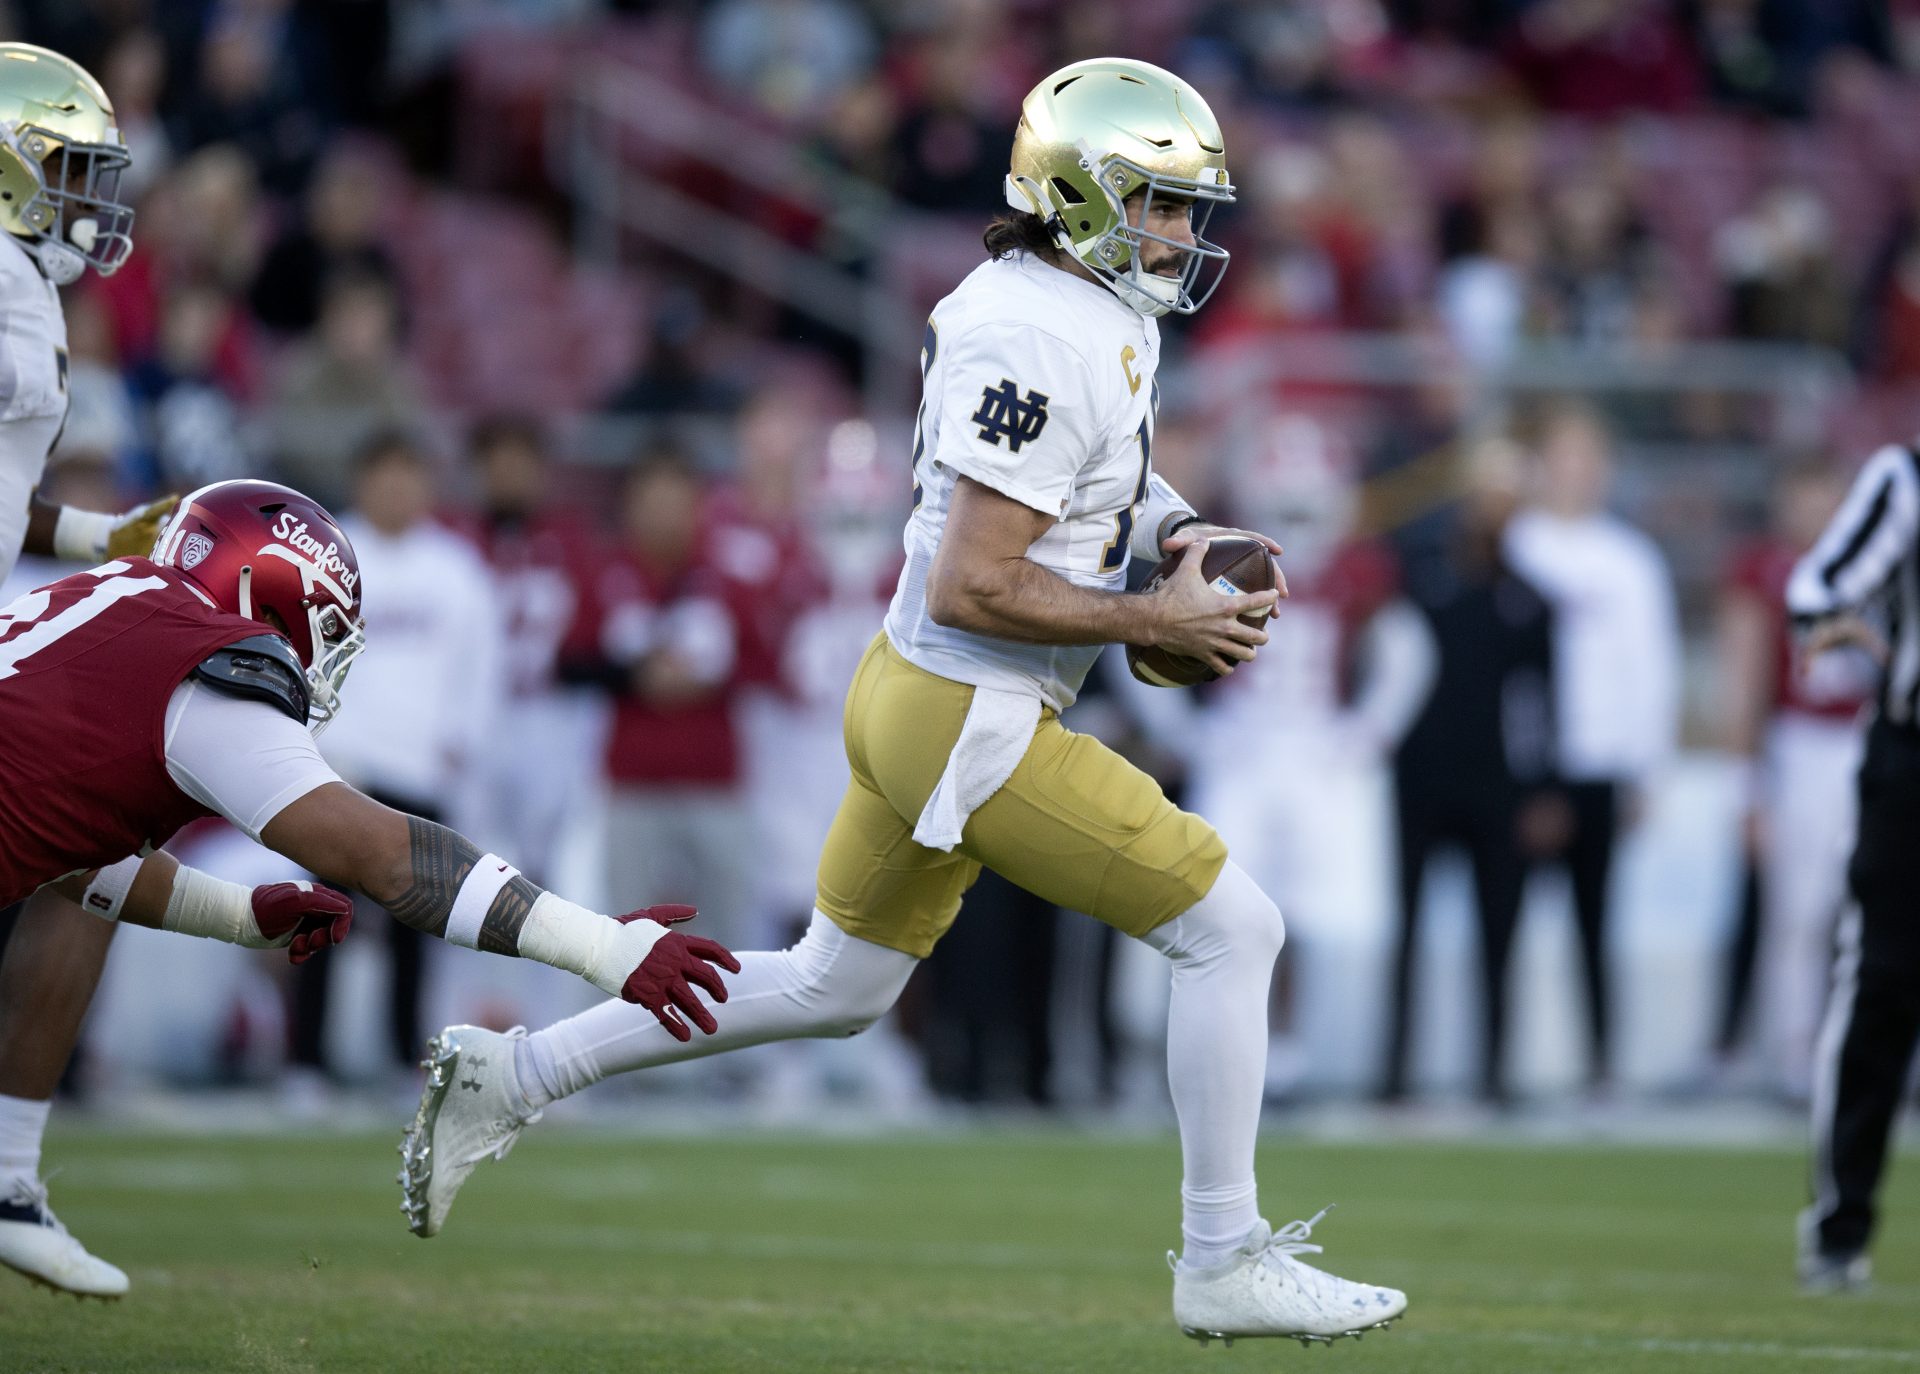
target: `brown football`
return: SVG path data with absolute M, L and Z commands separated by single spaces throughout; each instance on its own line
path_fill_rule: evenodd
M 1275 588 L 1275 563 L 1265 546 L 1250 537 L 1222 536 L 1210 540 L 1204 552 L 1201 569 L 1203 578 L 1223 595 L 1258 592 Z M 1220 675 L 1199 660 L 1158 648 L 1127 645 L 1126 658 L 1132 674 L 1141 681 L 1158 687 L 1185 687 L 1214 680 Z M 1173 573 L 1186 551 L 1182 550 L 1160 563 L 1140 590 L 1150 592 Z M 1255 627 L 1262 626 L 1270 612 L 1241 616 L 1242 622 Z

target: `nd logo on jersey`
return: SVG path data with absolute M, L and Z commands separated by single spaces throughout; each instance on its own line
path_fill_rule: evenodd
M 1018 397 L 1018 389 L 1013 381 L 1004 378 L 998 387 L 984 387 L 980 407 L 971 418 L 980 428 L 978 437 L 997 446 L 1004 437 L 1010 452 L 1017 453 L 1024 444 L 1038 439 L 1047 422 L 1049 397 L 1030 388 L 1026 390 L 1024 401 Z

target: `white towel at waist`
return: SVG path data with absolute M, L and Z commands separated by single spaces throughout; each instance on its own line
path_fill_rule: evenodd
M 921 845 L 948 853 L 960 842 L 967 819 L 1005 783 L 1026 753 L 1041 716 L 1043 702 L 1036 696 L 1022 692 L 977 686 L 960 734 L 950 754 L 946 768 L 917 821 L 912 839 Z

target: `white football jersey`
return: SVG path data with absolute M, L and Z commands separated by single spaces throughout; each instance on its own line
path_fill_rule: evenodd
M 0 232 L 0 579 L 4 577 L 19 555 L 25 531 L 29 498 L 41 478 L 46 458 L 64 423 L 68 407 L 66 323 L 58 292 L 26 250 L 10 235 Z
M 937 625 L 927 612 L 926 583 L 958 477 L 965 476 L 1058 520 L 1028 551 L 1027 557 L 1075 585 L 1113 590 L 1123 589 L 1138 515 L 1147 497 L 1157 393 L 1158 327 L 1104 288 L 1024 253 L 983 263 L 934 309 L 922 349 L 923 395 L 914 446 L 915 507 L 904 532 L 907 560 L 885 624 L 891 642 L 905 658 L 932 673 L 972 685 L 1032 691 L 1058 710 L 1070 705 L 1103 646 L 1051 646 L 1016 642 Z

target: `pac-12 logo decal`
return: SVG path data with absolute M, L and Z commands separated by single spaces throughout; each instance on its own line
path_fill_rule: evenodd
M 990 385 L 984 388 L 980 407 L 971 418 L 980 428 L 978 437 L 997 446 L 1004 437 L 1009 451 L 1017 453 L 1024 444 L 1038 439 L 1047 422 L 1049 397 L 1030 388 L 1021 400 L 1015 382 L 1004 378 L 997 387 Z
M 182 546 L 181 565 L 184 570 L 191 570 L 199 565 L 211 552 L 214 546 L 211 538 L 204 534 L 196 532 L 187 535 Z

